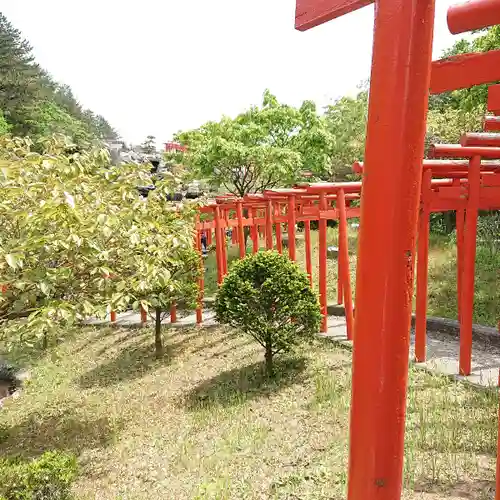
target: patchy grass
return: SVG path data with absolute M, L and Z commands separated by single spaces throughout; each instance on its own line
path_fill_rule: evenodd
M 430 239 L 429 260 L 428 315 L 453 319 L 457 319 L 457 294 L 456 245 L 447 237 L 432 234 Z M 478 246 L 476 261 L 475 296 L 473 319 L 475 323 L 492 326 L 496 326 L 500 317 L 500 260 L 500 252 L 493 253 L 487 248 Z M 206 269 L 205 292 L 207 296 L 215 295 L 217 288 L 217 273 L 215 259 L 215 252 L 206 259 Z M 337 293 L 338 271 L 336 259 L 328 259 L 327 275 L 328 291 L 328 302 L 337 304 Z M 352 279 L 351 283 L 353 294 L 355 293 L 356 273 L 357 231 L 349 228 L 349 236 L 350 268 Z M 313 279 L 316 286 L 319 282 L 318 253 L 318 231 L 312 231 L 311 236 L 312 247 Z M 298 238 L 297 243 L 297 262 L 305 268 L 305 251 L 303 239 Z M 327 240 L 328 246 L 338 246 L 338 230 L 328 227 Z M 238 247 L 229 245 L 228 250 L 228 257 L 229 265 L 238 258 Z
M 0 414 L 0 454 L 5 457 L 16 455 L 37 456 L 48 449 L 61 449 L 77 453 L 82 471 L 74 490 L 79 499 L 264 499 L 344 499 L 346 483 L 347 447 L 350 389 L 350 352 L 321 339 L 290 357 L 279 358 L 277 377 L 271 382 L 264 377 L 262 351 L 251 339 L 225 328 L 164 329 L 168 353 L 161 361 L 153 358 L 152 331 L 114 328 L 86 329 L 50 350 L 45 356 L 33 356 L 32 379 L 18 399 L 8 401 Z M 497 421 L 497 392 L 482 391 L 413 369 L 410 376 L 405 473 L 405 499 L 447 500 L 491 498 Z
M 457 291 L 456 246 L 443 237 L 434 237 L 431 242 L 429 257 L 429 314 L 431 315 L 456 319 L 458 315 L 457 308 Z M 500 253 L 492 253 L 485 247 L 477 246 L 473 319 L 475 323 L 492 326 L 497 326 L 500 316 L 500 290 L 499 286 L 500 280 Z

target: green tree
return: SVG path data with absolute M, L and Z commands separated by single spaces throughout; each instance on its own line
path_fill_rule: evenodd
M 5 120 L 5 118 L 3 114 L 0 109 L 0 136 L 3 135 L 7 134 L 11 129 L 12 128 L 10 124 Z
M 31 46 L 13 26 L 1 12 L 0 14 L 0 106 L 7 121 L 13 125 L 15 133 L 26 133 L 29 129 L 29 115 L 36 102 L 38 91 L 37 82 L 38 70 L 34 63 Z
M 74 117 L 66 110 L 60 107 L 55 102 L 48 100 L 38 102 L 37 107 L 33 110 L 32 121 L 33 119 L 32 132 L 34 137 L 43 137 L 50 136 L 54 134 L 63 134 L 69 136 L 76 144 L 81 145 L 89 144 L 93 140 L 93 136 L 88 126 Z
M 321 173 L 321 179 L 331 181 L 341 181 L 353 178 L 352 167 L 353 162 L 362 160 L 364 156 L 366 126 L 368 111 L 368 91 L 365 84 L 355 98 L 343 97 L 326 108 L 325 117 L 331 139 L 329 153 L 331 161 L 326 170 Z
M 152 135 L 148 135 L 145 140 L 141 145 L 141 149 L 143 153 L 148 154 L 154 154 L 156 151 L 156 138 Z
M 328 136 L 324 121 L 318 116 L 314 103 L 306 100 L 299 109 L 281 103 L 267 90 L 264 94 L 262 106 L 253 107 L 234 118 L 224 117 L 218 122 L 209 122 L 198 129 L 179 133 L 174 139 L 187 147 L 187 151 L 176 155 L 176 159 L 190 169 L 192 176 L 208 179 L 217 186 L 222 186 L 228 191 L 239 196 L 279 186 L 289 185 L 300 178 L 303 170 L 322 171 L 330 160 L 327 153 Z
M 145 200 L 138 195 L 137 186 L 145 183 L 149 173 L 147 166 L 123 165 L 117 168 L 111 166 L 107 152 L 99 150 L 83 151 L 69 155 L 65 154 L 71 143 L 59 137 L 47 139 L 40 145 L 47 151 L 42 154 L 32 152 L 29 139 L 0 138 L 0 273 L 3 292 L 0 297 L 0 330 L 6 335 L 29 342 L 50 338 L 60 333 L 60 328 L 91 315 L 103 315 L 111 310 L 121 311 L 141 306 L 165 311 L 174 302 L 191 307 L 196 299 L 199 258 L 193 247 L 194 205 L 176 205 L 166 201 L 166 193 L 175 190 L 177 181 L 171 177 L 157 183 L 156 190 Z M 19 324 L 14 318 L 28 315 L 28 320 Z M 162 348 L 157 344 L 157 355 L 161 354 Z
M 69 86 L 55 82 L 51 76 L 36 63 L 32 54 L 32 48 L 19 31 L 0 12 L 0 109 L 13 134 L 20 136 L 28 135 L 35 138 L 54 132 L 63 132 L 80 145 L 84 145 L 93 140 L 100 139 L 117 139 L 117 133 L 103 117 L 84 109 L 77 100 Z
M 439 143 L 455 144 L 459 143 L 461 135 L 465 132 L 478 132 L 482 130 L 482 122 L 484 113 L 477 109 L 473 111 L 469 112 L 462 109 L 457 109 L 449 106 L 442 109 L 429 109 L 427 120 L 426 149 L 432 144 Z
M 273 359 L 276 354 L 291 351 L 293 347 L 301 342 L 311 340 L 319 330 L 321 318 L 319 302 L 309 284 L 308 277 L 296 264 L 277 252 L 259 252 L 235 263 L 221 285 L 216 298 L 215 307 L 217 321 L 228 324 L 253 337 L 265 350 L 266 369 L 269 376 L 273 376 Z

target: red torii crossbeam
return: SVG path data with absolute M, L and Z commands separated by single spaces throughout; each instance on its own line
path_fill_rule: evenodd
M 466 2 L 451 6 L 448 11 L 447 20 L 449 29 L 452 34 L 457 34 L 500 24 L 500 0 L 470 0 Z
M 488 88 L 488 103 L 487 101 L 488 110 L 496 115 L 500 115 L 500 84 L 496 84 L 498 85 L 493 85 Z
M 372 0 L 297 0 L 296 5 L 296 17 L 295 28 L 302 31 L 312 28 L 346 14 L 375 2 Z
M 500 80 L 500 50 L 493 50 L 488 52 L 482 52 L 456 55 L 432 63 L 432 75 L 430 87 L 430 92 L 434 94 L 446 92 L 463 88 L 468 88 L 475 85 L 490 83 Z

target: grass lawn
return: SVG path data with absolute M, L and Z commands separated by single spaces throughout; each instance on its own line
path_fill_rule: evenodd
M 164 329 L 169 354 L 159 361 L 153 359 L 152 330 L 107 328 L 82 330 L 42 356 L 34 354 L 31 359 L 32 378 L 20 398 L 8 401 L 0 413 L 0 455 L 35 456 L 48 449 L 65 449 L 78 454 L 81 471 L 74 489 L 78 499 L 218 499 L 342 499 L 345 491 L 350 390 L 350 352 L 325 339 L 278 361 L 278 375 L 272 383 L 263 378 L 262 350 L 250 339 L 222 327 L 202 328 Z M 406 444 L 405 499 L 492 499 L 497 419 L 497 391 L 476 390 L 460 383 L 411 369 Z
M 429 257 L 428 315 L 453 319 L 457 319 L 456 266 L 456 245 L 450 242 L 449 238 L 437 235 L 431 235 Z M 492 326 L 496 326 L 500 318 L 500 253 L 491 253 L 487 249 L 477 246 L 474 317 L 474 323 Z M 217 288 L 217 274 L 214 252 L 206 260 L 205 293 L 208 297 L 215 295 Z M 337 259 L 329 259 L 327 269 L 328 299 L 329 303 L 337 303 Z M 356 256 L 357 246 L 357 231 L 349 229 L 350 266 L 353 294 L 355 291 Z M 318 232 L 313 230 L 311 234 L 312 250 L 313 274 L 314 283 L 319 284 L 318 251 Z M 303 238 L 299 236 L 297 243 L 297 261 L 305 268 L 305 251 Z M 338 230 L 328 227 L 327 245 L 338 246 Z M 228 259 L 230 263 L 239 257 L 237 246 L 229 246 Z M 248 252 L 252 251 L 249 245 Z

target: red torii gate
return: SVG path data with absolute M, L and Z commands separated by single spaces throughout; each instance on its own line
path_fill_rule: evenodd
M 432 63 L 432 41 L 435 10 L 434 0 L 377 0 L 375 8 L 374 39 L 365 158 L 366 166 L 363 184 L 362 221 L 359 240 L 356 300 L 356 339 L 353 352 L 353 380 L 351 414 L 348 494 L 349 500 L 397 500 L 401 497 L 411 306 L 411 284 L 413 280 L 418 207 L 421 191 L 422 165 L 429 87 L 434 93 L 500 80 L 500 51 L 450 58 L 443 62 Z M 296 29 L 306 30 L 370 4 L 372 0 L 297 0 Z M 500 0 L 473 0 L 449 11 L 449 27 L 456 32 L 482 28 L 499 22 Z

